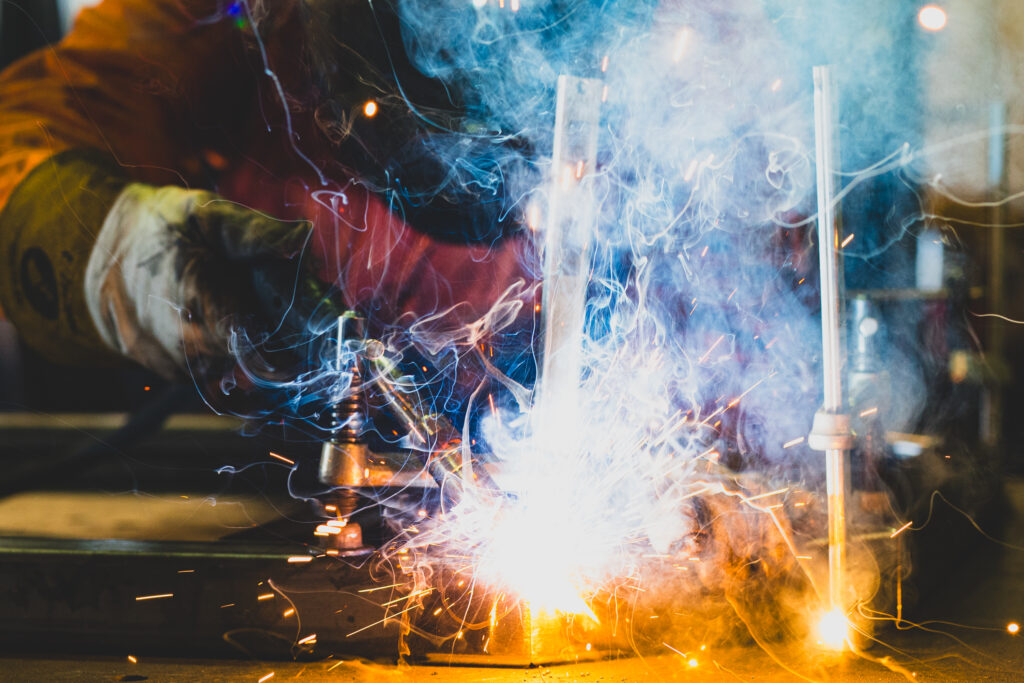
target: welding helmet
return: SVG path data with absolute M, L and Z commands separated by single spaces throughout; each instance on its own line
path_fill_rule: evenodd
M 317 126 L 333 145 L 337 159 L 383 197 L 414 228 L 443 241 L 491 243 L 517 230 L 519 212 L 511 200 L 506 178 L 519 172 L 530 154 L 513 137 L 493 131 L 474 120 L 472 102 L 461 83 L 421 72 L 407 56 L 416 37 L 403 27 L 398 0 L 303 0 L 301 5 L 306 33 L 306 55 L 314 82 Z

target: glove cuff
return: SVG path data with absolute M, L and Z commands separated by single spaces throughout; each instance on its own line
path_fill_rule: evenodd
M 49 158 L 33 170 L 14 190 L 0 216 L 0 306 L 27 344 L 55 362 L 78 365 L 115 364 L 119 359 L 103 341 L 94 323 L 86 300 L 85 271 L 101 225 L 127 181 L 119 168 L 109 159 L 93 151 L 69 150 Z
M 190 290 L 188 274 L 196 265 L 189 262 L 190 250 L 183 242 L 186 238 L 174 226 L 183 226 L 195 204 L 213 199 L 211 193 L 172 186 L 156 187 L 139 183 L 132 183 L 125 186 L 109 210 L 90 256 L 85 274 L 85 296 L 91 318 L 107 346 L 170 379 L 188 371 L 186 345 L 201 346 L 203 325 L 192 325 L 191 315 L 202 308 L 196 298 L 202 293 Z

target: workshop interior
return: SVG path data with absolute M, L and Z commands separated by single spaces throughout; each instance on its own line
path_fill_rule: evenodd
M 0 325 L 0 664 L 19 680 L 375 680 L 384 676 L 446 680 L 534 680 L 612 676 L 616 680 L 1015 680 L 1024 662 L 1024 389 L 1024 48 L 1024 5 L 1014 0 L 765 0 L 612 2 L 593 0 L 281 0 L 154 2 L 151 17 L 137 0 L 4 0 L 0 6 L 0 83 L 32 78 L 34 53 L 67 82 L 62 104 L 105 137 L 106 98 L 134 59 L 176 83 L 186 80 L 134 38 L 110 40 L 84 77 L 76 60 L 121 12 L 123 30 L 172 31 L 231 31 L 230 57 L 197 49 L 235 116 L 249 102 L 237 135 L 201 120 L 202 169 L 146 168 L 147 140 L 170 134 L 158 116 L 127 155 L 116 149 L 117 205 L 93 225 L 70 186 L 100 197 L 108 186 L 66 175 L 85 162 L 57 146 L 52 181 L 32 170 L 9 194 L 0 232 L 26 214 L 100 234 L 80 285 L 102 340 L 128 357 L 93 363 L 53 348 L 61 332 L 25 333 L 19 306 L 58 308 L 60 268 L 0 254 L 16 295 Z M 136 265 L 133 247 L 150 238 L 127 223 L 144 183 L 231 200 L 218 219 L 311 235 L 280 262 L 260 253 L 198 278 L 211 287 L 229 280 L 235 308 L 220 308 L 213 341 L 194 337 L 196 298 L 177 305 L 158 286 L 110 279 Z M 170 315 L 170 344 L 124 321 L 146 305 Z M 23 144 L 2 129 L 32 107 L 5 106 L 0 93 L 0 145 Z M 168 95 L 160 75 L 113 106 Z M 307 45 L 285 40 L 300 16 Z M 289 91 L 298 73 L 313 75 L 308 91 Z M 35 181 L 34 201 L 48 210 L 25 209 L 26 188 Z M 65 130 L 62 113 L 37 128 Z

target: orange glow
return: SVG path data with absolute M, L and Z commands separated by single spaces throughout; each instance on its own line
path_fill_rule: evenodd
M 159 594 L 139 596 L 134 599 L 137 601 L 142 601 L 147 600 L 168 598 L 173 597 L 174 593 L 167 593 L 163 594 Z
M 273 452 L 269 452 L 270 456 L 283 462 L 291 466 L 292 466 L 296 463 L 290 459 Z
M 378 111 L 378 107 L 377 103 L 373 100 L 368 100 L 363 107 L 363 112 L 366 117 L 372 118 L 376 115 Z
M 1015 635 L 1019 633 L 1020 629 L 1019 623 L 1012 622 L 1007 625 L 1007 630 L 1010 634 Z
M 918 20 L 921 26 L 927 30 L 935 32 L 943 29 L 947 24 L 947 15 L 944 9 L 936 5 L 931 4 L 922 7 L 918 14 Z
M 818 642 L 824 647 L 831 650 L 842 650 L 846 641 L 849 626 L 846 618 L 841 610 L 834 609 L 822 615 L 818 623 Z

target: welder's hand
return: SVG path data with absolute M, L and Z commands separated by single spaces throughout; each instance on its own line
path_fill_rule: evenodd
M 232 357 L 231 343 L 240 341 L 239 333 L 251 340 L 279 339 L 283 345 L 300 333 L 311 279 L 303 275 L 300 256 L 311 232 L 310 224 L 303 221 L 282 222 L 204 191 L 130 184 L 123 190 L 107 216 L 87 266 L 85 292 L 90 314 L 107 346 L 166 376 L 201 375 Z

